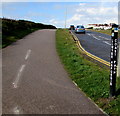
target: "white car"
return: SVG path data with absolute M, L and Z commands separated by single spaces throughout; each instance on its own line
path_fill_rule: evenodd
M 84 26 L 82 25 L 78 25 L 77 27 L 76 25 L 75 32 L 76 33 L 85 33 L 86 32 Z

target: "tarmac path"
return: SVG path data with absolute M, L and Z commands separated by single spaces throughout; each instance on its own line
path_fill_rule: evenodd
M 2 74 L 2 110 L 3 114 L 103 114 L 103 113 L 91 100 L 86 97 L 72 81 L 69 77 L 62 64 L 61 63 L 56 51 L 55 38 L 55 34 L 56 30 L 51 30 L 47 29 L 45 30 L 39 30 L 30 34 L 22 39 L 3 49 L 2 54 L 3 61 L 2 68 L 3 69 Z

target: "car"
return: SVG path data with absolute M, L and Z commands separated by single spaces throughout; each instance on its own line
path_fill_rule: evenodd
M 70 29 L 69 27 L 70 30 L 75 30 L 75 29 L 74 25 L 70 25 Z
M 75 33 L 86 33 L 85 29 L 83 25 L 77 25 L 75 29 Z

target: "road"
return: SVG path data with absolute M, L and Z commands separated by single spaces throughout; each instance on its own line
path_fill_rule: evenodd
M 64 69 L 62 64 L 61 64 L 58 56 L 56 51 L 55 38 L 55 31 L 57 30 L 39 30 L 27 36 L 11 45 L 4 49 L 3 50 L 3 65 L 2 92 L 2 108 L 3 114 L 103 114 L 99 108 L 89 99 L 84 95 L 82 91 L 80 91 L 78 87 L 73 83 Z
M 100 58 L 102 58 L 102 59 L 107 61 L 110 62 L 110 58 L 111 42 L 111 36 L 101 33 L 91 31 L 87 30 L 86 33 L 87 34 L 77 34 L 73 32 L 75 31 L 72 31 L 78 38 L 79 39 L 82 46 L 85 50 Z M 120 43 L 120 38 L 119 41 Z

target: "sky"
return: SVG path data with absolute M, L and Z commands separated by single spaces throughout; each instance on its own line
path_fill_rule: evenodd
M 40 1 L 32 2 L 34 1 L 28 2 L 29 1 L 20 2 L 16 0 L 12 1 L 9 0 L 5 1 L 3 0 L 2 5 L 2 12 L 0 15 L 0 17 L 3 17 L 13 19 L 20 19 L 29 20 L 34 22 L 47 24 L 51 24 L 59 28 L 59 27 L 61 28 L 65 27 L 65 19 L 66 21 L 66 26 L 69 27 L 69 25 L 76 25 L 80 24 L 84 25 L 98 23 L 103 24 L 108 23 L 118 23 L 118 4 L 117 0 L 114 1 L 114 2 L 111 0 L 104 2 L 100 0 L 101 1 L 95 2 L 96 1 L 87 2 L 84 0 L 80 2 L 75 2 L 71 1 L 67 2 L 60 1 L 62 2 L 53 2 L 55 1 L 50 2 L 50 1 L 51 0 L 42 2 Z

